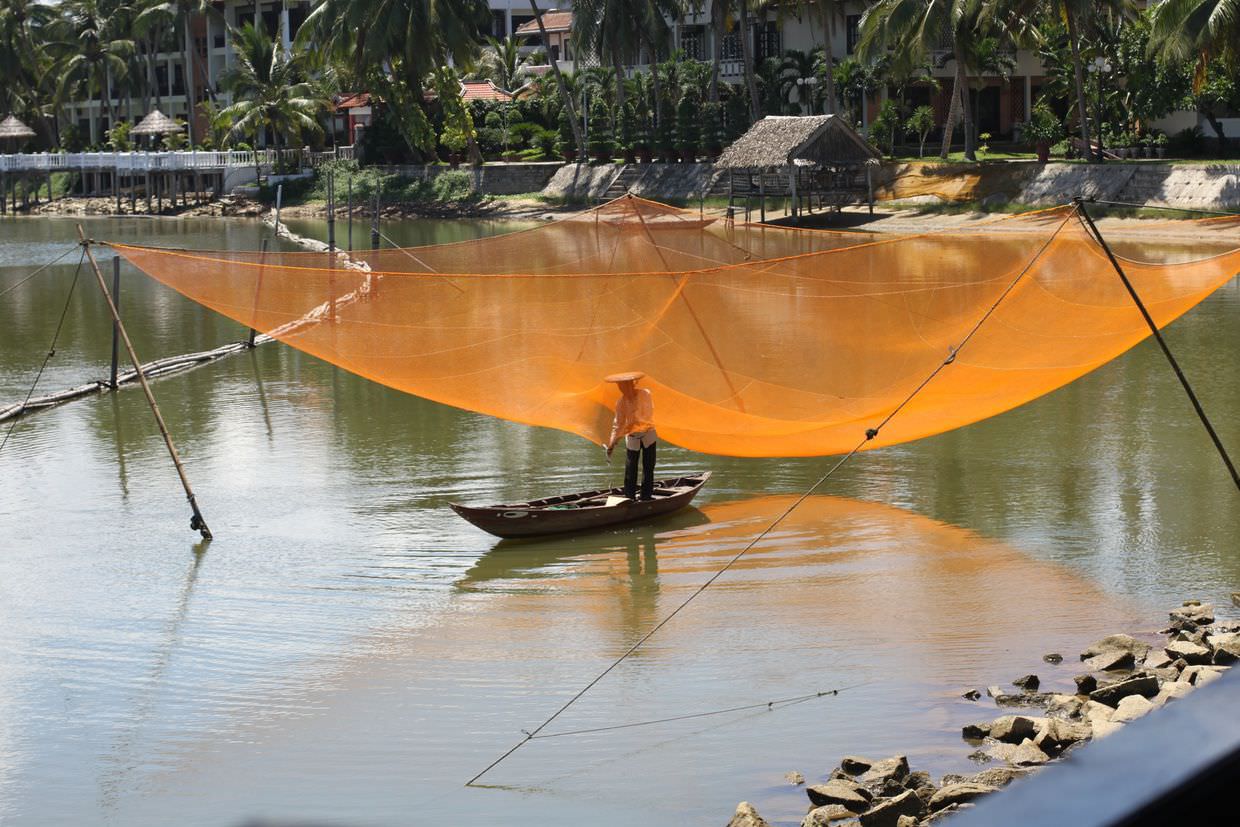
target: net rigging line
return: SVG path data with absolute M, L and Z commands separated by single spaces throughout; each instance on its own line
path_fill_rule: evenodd
M 656 719 L 583 729 L 562 731 L 537 735 L 536 740 L 598 733 L 715 716 L 738 712 L 762 709 L 773 710 L 829 696 L 837 696 L 841 692 L 867 685 L 867 682 L 834 689 L 814 692 L 792 697 L 696 713 L 685 714 Z
M 22 404 L 23 408 L 29 403 L 45 369 L 50 360 L 55 354 L 56 344 L 61 333 L 75 289 L 79 279 L 83 263 L 86 256 L 84 248 L 78 264 L 53 336 L 48 349 Z M 0 451 L 3 451 L 21 418 L 15 418 L 0 442 Z M 43 269 L 55 262 L 49 262 Z M 33 273 L 27 280 L 35 275 Z
M 694 591 L 682 602 L 532 731 L 522 731 L 525 737 L 466 782 L 464 786 L 471 786 L 530 741 L 538 738 L 543 730 L 635 652 L 723 575 L 788 517 L 870 441 L 945 368 L 955 362 L 957 356 L 1056 239 L 1070 220 L 1078 214 L 1079 205 L 1072 205 L 1055 230 L 1005 288 L 943 361 L 875 426 L 868 429 L 857 445 L 844 455 L 724 565 Z
M 24 278 L 0 291 L 0 298 L 30 281 L 38 275 L 66 257 L 77 248 L 75 246 L 69 248 L 55 258 L 36 269 Z

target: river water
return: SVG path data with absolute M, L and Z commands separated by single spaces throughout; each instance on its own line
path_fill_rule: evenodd
M 1223 603 L 1240 585 L 1238 496 L 1161 356 L 1148 342 L 1084 379 L 1011 413 L 938 437 L 857 457 L 745 559 L 546 730 L 550 733 L 605 727 L 843 689 L 796 705 L 532 741 L 470 789 L 462 784 L 543 720 L 696 588 L 822 472 L 824 460 L 736 460 L 662 450 L 664 471 L 714 470 L 697 508 L 654 526 L 507 547 L 454 517 L 447 502 L 521 500 L 534 493 L 586 488 L 617 478 L 597 448 L 566 434 L 492 420 L 384 389 L 275 343 L 153 384 L 217 540 L 203 547 L 188 528 L 188 510 L 143 397 L 136 388 L 76 402 L 21 420 L 0 457 L 0 824 L 235 825 L 255 818 L 337 824 L 464 823 L 725 824 L 737 800 L 750 800 L 775 824 L 799 824 L 805 793 L 781 780 L 789 769 L 819 779 L 845 754 L 907 753 L 915 767 L 938 773 L 971 769 L 959 725 L 994 714 L 958 694 L 1036 671 L 1050 687 L 1070 687 L 1076 651 L 1102 633 L 1157 628 L 1166 608 L 1189 596 Z M 106 375 L 111 325 L 88 272 L 65 307 L 78 253 L 0 300 L 0 406 L 23 398 L 64 309 L 64 328 L 39 387 L 47 391 Z M 1168 329 L 1168 337 L 1227 443 L 1240 452 L 1240 291 L 1235 280 Z M 124 267 L 121 304 L 144 360 L 243 339 L 244 330 Z M 89 220 L 89 235 L 187 247 L 257 249 L 261 225 L 217 220 Z M 70 245 L 72 220 L 0 221 L 0 292 Z M 517 228 L 497 223 L 417 221 L 384 227 L 400 243 L 431 243 Z M 1128 253 L 1186 258 L 1206 247 L 1128 247 Z M 1040 661 L 1050 651 L 1066 654 L 1058 668 Z

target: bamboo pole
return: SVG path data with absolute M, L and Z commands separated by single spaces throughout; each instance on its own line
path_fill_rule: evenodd
M 81 224 L 77 228 L 79 238 L 96 279 L 98 285 L 106 301 L 118 331 L 137 374 L 138 379 L 177 471 L 192 512 L 190 524 L 192 530 L 197 530 L 206 541 L 213 537 L 198 506 L 196 498 L 170 434 L 142 369 L 141 363 L 135 351 L 121 320 L 118 309 L 108 289 L 102 273 L 91 250 L 90 242 L 85 235 Z
M 119 329 L 119 321 L 114 319 L 111 349 L 110 380 L 109 385 L 114 391 L 118 386 Z M 119 316 L 120 296 L 120 255 L 113 257 L 113 280 L 112 297 Z

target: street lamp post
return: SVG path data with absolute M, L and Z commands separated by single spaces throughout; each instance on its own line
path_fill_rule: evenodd
M 814 114 L 813 93 L 813 89 L 819 84 L 819 79 L 812 75 L 808 77 L 799 77 L 795 80 L 798 87 L 798 97 L 807 96 L 809 112 L 810 116 Z
M 1109 73 L 1112 69 L 1112 65 L 1103 57 L 1099 56 L 1095 58 L 1089 67 L 1090 71 L 1095 74 L 1097 87 L 1096 118 L 1098 149 L 1096 157 L 1097 162 L 1101 163 L 1103 159 L 1102 114 L 1103 109 L 1102 92 L 1102 77 L 1104 73 Z

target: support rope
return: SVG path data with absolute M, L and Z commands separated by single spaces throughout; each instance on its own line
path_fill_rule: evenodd
M 75 246 L 68 249 L 60 255 L 40 267 L 21 280 L 0 291 L 0 298 L 12 291 L 25 284 L 47 269 L 54 265 L 66 257 L 77 248 Z
M 954 362 L 958 353 L 971 339 L 1045 252 L 1077 211 L 1079 205 L 1067 213 L 1059 225 L 1028 263 L 1012 280 L 947 357 L 886 416 L 878 425 L 867 430 L 859 443 L 835 463 L 814 483 L 725 564 L 658 623 L 532 731 L 524 731 L 525 737 L 466 782 L 464 786 L 471 786 L 531 740 L 538 738 L 544 729 L 616 668 L 716 581 L 781 523 L 870 441 L 874 439 L 887 424 L 947 366 Z
M 1101 246 L 1150 330 L 1154 338 L 1184 390 L 1198 417 L 1208 434 L 1238 491 L 1240 491 L 1240 474 L 1212 424 L 1186 376 L 1182 370 L 1141 298 L 1117 259 L 1085 208 L 1083 203 L 1079 203 L 1078 208 L 1080 219 L 1086 230 Z
M 84 249 L 66 297 L 65 303 L 49 347 L 22 404 L 24 408 L 30 401 L 45 369 L 50 360 L 55 354 L 56 344 L 61 333 L 74 292 L 79 279 L 82 266 L 85 256 Z M 20 419 L 15 418 L 0 442 L 0 452 L 6 446 Z

